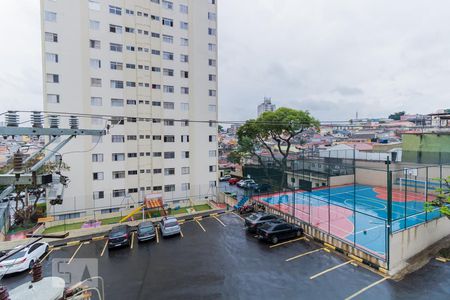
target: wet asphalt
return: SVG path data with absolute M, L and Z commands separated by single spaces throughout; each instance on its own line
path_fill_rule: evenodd
M 344 299 L 382 278 L 381 276 L 363 268 L 347 264 L 314 279 L 310 277 L 332 267 L 346 262 L 344 258 L 321 250 L 292 261 L 286 262 L 288 258 L 320 248 L 319 244 L 303 240 L 272 248 L 268 244 L 260 242 L 244 230 L 242 219 L 232 214 L 218 216 L 225 226 L 214 218 L 210 218 L 200 221 L 206 232 L 195 222 L 189 222 L 182 225 L 183 237 L 179 236 L 143 243 L 134 242 L 133 249 L 127 248 L 116 249 L 102 253 L 106 241 L 96 241 L 80 247 L 76 246 L 68 247 L 53 251 L 44 261 L 44 276 L 51 275 L 51 261 L 56 258 L 70 258 L 78 250 L 71 264 L 76 264 L 79 258 L 98 258 L 99 275 L 105 279 L 105 299 Z M 444 264 L 433 260 L 427 266 L 399 282 L 385 281 L 364 292 L 354 299 L 450 299 L 450 263 Z M 29 280 L 27 272 L 3 278 L 2 283 L 10 289 Z

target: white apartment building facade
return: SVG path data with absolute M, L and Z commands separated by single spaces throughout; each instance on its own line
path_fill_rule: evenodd
M 271 111 L 275 111 L 277 106 L 271 103 L 271 98 L 269 98 L 265 97 L 263 103 L 259 104 L 257 108 L 257 113 L 258 117 L 264 113 L 265 112 Z
M 71 169 L 63 173 L 71 178 L 69 186 L 65 191 L 63 204 L 54 206 L 47 210 L 59 218 L 83 217 L 86 213 L 109 213 L 134 206 L 149 194 L 162 194 L 165 203 L 174 205 L 186 199 L 204 199 L 214 194 L 217 174 L 217 0 L 41 0 L 44 95 L 44 111 L 86 114 L 90 117 L 80 118 L 80 128 L 109 129 L 107 134 L 100 139 L 89 137 L 78 137 L 62 149 L 63 160 Z

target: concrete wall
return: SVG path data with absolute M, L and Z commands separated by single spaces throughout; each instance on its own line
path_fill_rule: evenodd
M 336 186 L 348 184 L 353 184 L 354 180 L 354 176 L 352 175 L 345 175 L 341 176 L 336 176 L 330 177 L 330 186 Z
M 394 274 L 405 268 L 408 264 L 408 259 L 412 257 L 443 238 L 450 235 L 450 219 L 444 217 L 405 230 L 394 234 L 390 235 L 390 268 L 389 273 Z
M 375 186 L 379 186 L 386 187 L 387 185 L 387 176 L 385 171 L 375 170 L 356 168 L 356 183 L 359 184 Z

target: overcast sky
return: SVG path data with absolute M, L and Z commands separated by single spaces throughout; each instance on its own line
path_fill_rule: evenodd
M 423 1 L 409 0 L 313 0 L 219 0 L 219 107 L 221 120 L 243 120 L 255 117 L 257 104 L 261 102 L 264 96 L 269 96 L 276 105 L 308 110 L 322 120 L 347 120 L 359 112 L 359 117 L 370 117 L 387 116 L 390 112 L 405 110 L 409 113 L 427 113 L 450 106 L 450 0 Z M 3 43 L 0 48 L 0 95 L 1 111 L 9 109 L 42 109 L 41 54 L 39 0 L 3 0 L 0 12 L 0 25 Z

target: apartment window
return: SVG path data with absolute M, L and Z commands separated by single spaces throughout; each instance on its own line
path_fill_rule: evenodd
M 161 85 L 157 84 L 152 84 L 152 89 L 159 89 L 157 90 L 161 89 Z
M 110 87 L 112 88 L 123 89 L 124 85 L 123 86 L 123 81 L 113 80 L 111 80 L 110 83 Z
M 163 52 L 163 59 L 166 60 L 173 60 L 174 58 L 174 54 L 170 52 Z
M 216 0 L 208 0 L 209 2 L 209 4 L 214 4 L 212 5 L 216 4 Z
M 208 28 L 208 35 L 215 36 L 216 34 L 216 29 L 214 28 Z
M 190 174 L 190 167 L 182 167 L 181 170 L 181 174 L 184 175 Z
M 123 45 L 122 44 L 110 43 L 110 50 L 114 52 L 122 52 L 123 48 Z
M 136 105 L 136 100 L 132 100 L 128 99 L 127 101 L 127 105 Z
M 162 25 L 166 26 L 173 27 L 173 20 L 168 18 L 163 18 L 162 21 Z
M 154 186 L 153 189 L 153 191 L 162 191 L 162 186 Z
M 102 79 L 100 78 L 91 78 L 91 87 L 101 87 L 102 85 Z
M 180 93 L 183 94 L 189 94 L 189 88 L 187 87 L 181 87 L 180 89 Z
M 134 11 L 129 9 L 127 9 L 126 8 L 125 13 L 129 15 L 134 15 Z
M 47 73 L 46 76 L 46 82 L 49 83 L 59 83 L 59 75 L 57 74 L 53 74 Z
M 208 50 L 211 51 L 216 51 L 217 49 L 217 45 L 212 43 L 209 43 L 208 46 Z
M 54 104 L 60 103 L 60 95 L 56 94 L 47 94 L 47 103 Z
M 92 154 L 92 162 L 103 162 L 104 160 L 104 155 L 102 154 Z
M 163 92 L 166 93 L 174 93 L 174 86 L 164 85 L 163 88 Z
M 93 180 L 104 180 L 104 173 L 102 172 L 94 172 L 93 175 Z
M 217 94 L 216 90 L 209 90 L 208 92 L 209 96 L 216 96 Z
M 130 27 L 125 27 L 125 32 L 130 33 L 134 33 L 135 31 L 135 29 Z
M 173 44 L 173 36 L 167 35 L 163 35 L 163 42 L 171 44 Z
M 117 198 L 118 197 L 125 197 L 125 189 L 119 189 L 117 190 L 113 190 L 113 197 Z
M 161 106 L 161 102 L 159 101 L 152 101 L 152 106 L 159 106 L 160 107 Z
M 180 71 L 180 74 L 181 78 L 189 78 L 189 72 L 187 71 Z
M 189 40 L 186 38 L 180 38 L 180 45 L 183 46 L 189 46 Z
M 164 152 L 164 159 L 174 159 L 175 157 L 175 152 Z
M 94 106 L 102 106 L 102 98 L 100 97 L 91 97 L 91 105 Z
M 123 153 L 113 153 L 112 156 L 112 161 L 125 161 L 125 154 Z
M 180 4 L 180 13 L 187 14 L 188 14 L 188 6 L 183 4 Z
M 125 178 L 125 171 L 113 171 L 112 174 L 112 178 L 115 179 L 121 179 Z
M 100 49 L 101 47 L 101 42 L 98 40 L 91 40 L 89 41 L 90 47 L 91 48 L 96 49 Z
M 45 33 L 45 41 L 48 42 L 58 42 L 58 35 L 56 33 L 46 32 Z
M 160 55 L 160 50 L 158 50 L 152 49 L 151 52 L 153 55 Z
M 137 175 L 138 174 L 137 170 L 130 170 L 129 172 L 128 170 L 128 175 Z
M 162 139 L 161 136 L 162 135 L 155 135 L 151 138 L 155 141 L 160 141 Z
M 127 138 L 128 141 L 136 141 L 137 140 L 137 136 L 135 135 L 128 135 Z
M 175 136 L 171 135 L 165 135 L 164 138 L 164 142 L 169 143 L 174 143 L 175 141 Z
M 127 63 L 126 66 L 127 69 L 136 69 L 136 65 L 134 64 Z
M 128 193 L 138 193 L 138 189 L 136 188 L 130 188 L 129 190 L 128 188 Z
M 214 83 L 217 79 L 216 75 L 212 74 L 209 74 L 208 77 L 209 82 L 210 81 L 214 81 Z
M 89 9 L 97 11 L 101 10 L 100 9 L 100 3 L 96 0 L 89 0 Z
M 57 14 L 54 12 L 49 11 L 45 11 L 45 21 L 50 22 L 56 22 L 57 18 Z
M 217 151 L 215 150 L 209 150 L 209 157 L 216 157 L 217 155 Z
M 165 168 L 164 171 L 164 175 L 166 176 L 175 175 L 175 168 Z
M 162 157 L 162 152 L 153 152 L 153 157 Z
M 54 63 L 58 63 L 59 59 L 58 54 L 50 53 L 46 53 L 46 61 L 49 62 Z
M 104 197 L 104 191 L 97 191 L 93 192 L 93 200 L 103 199 Z
M 99 30 L 100 28 L 100 22 L 95 20 L 89 20 L 90 29 L 93 30 Z
M 115 62 L 111 61 L 110 64 L 110 68 L 113 70 L 123 70 L 123 63 L 119 62 Z
M 216 166 L 215 165 L 211 165 L 210 167 L 209 165 L 209 172 L 216 172 Z
M 183 21 L 181 21 L 180 24 L 180 28 L 183 29 L 187 30 L 188 28 L 188 23 Z
M 114 116 L 112 117 L 111 118 L 111 124 L 114 125 L 124 125 L 124 118 L 122 117 Z
M 109 27 L 109 31 L 113 33 L 122 34 L 123 31 L 122 26 L 110 24 Z
M 160 34 L 158 33 L 152 32 L 151 35 L 151 37 L 158 38 L 160 38 Z
M 166 76 L 174 76 L 174 70 L 172 69 L 168 69 L 164 68 L 163 71 L 163 75 Z
M 164 192 L 171 192 L 175 191 L 175 185 L 173 184 L 169 185 L 165 185 L 164 188 Z
M 136 87 L 136 83 L 135 82 L 127 81 L 126 84 L 127 87 Z
M 175 106 L 174 102 L 164 102 L 163 107 L 165 108 L 163 109 L 168 109 L 172 110 L 176 107 L 173 106 Z
M 169 1 L 163 0 L 162 3 L 162 5 L 164 8 L 172 10 L 173 8 L 173 3 Z
M 160 2 L 160 0 L 151 0 L 149 1 L 157 4 L 161 3 Z
M 189 141 L 189 135 L 181 135 L 181 142 L 184 143 L 184 142 L 188 143 Z
M 127 157 L 128 155 L 128 158 L 137 158 L 137 153 L 128 153 Z
M 181 54 L 180 57 L 180 61 L 183 62 L 187 63 L 189 60 L 189 59 L 188 55 Z
M 158 123 L 161 123 L 161 119 L 154 118 L 153 120 L 152 118 L 152 123 L 156 123 L 154 124 Z
M 164 120 L 164 125 L 167 126 L 174 126 L 174 120 L 173 120 L 168 119 Z
M 133 46 L 128 46 L 130 45 L 126 46 L 126 49 L 129 51 L 134 52 L 135 51 L 135 47 Z
M 217 186 L 217 182 L 215 181 L 209 181 L 209 187 L 216 187 Z
M 161 68 L 157 67 L 152 67 L 152 72 L 161 72 Z
M 180 103 L 181 109 L 181 111 L 189 111 L 189 103 Z
M 124 100 L 122 99 L 112 98 L 111 101 L 111 106 L 114 107 L 123 107 L 124 105 Z
M 217 140 L 217 139 L 216 135 L 209 135 L 209 142 L 216 142 Z
M 112 143 L 123 143 L 125 142 L 125 138 L 124 135 L 112 135 Z
M 211 112 L 216 112 L 216 105 L 208 105 L 208 111 Z
M 116 6 L 111 6 L 110 4 L 109 9 L 109 11 L 111 14 L 120 15 L 122 14 L 122 10 L 121 8 Z
M 90 64 L 91 68 L 96 69 L 100 69 L 101 67 L 101 60 L 99 59 L 90 59 Z
M 208 62 L 209 66 L 211 66 L 216 67 L 217 63 L 215 59 L 209 59 Z
M 217 17 L 216 13 L 210 12 L 208 12 L 208 19 L 212 21 L 216 21 Z

